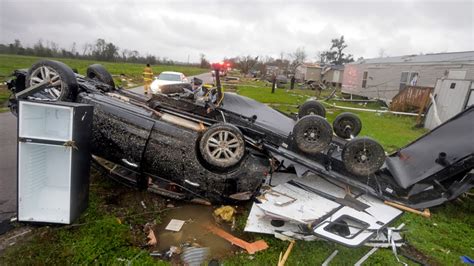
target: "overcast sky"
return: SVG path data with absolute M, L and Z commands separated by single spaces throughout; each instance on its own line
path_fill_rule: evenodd
M 331 39 L 344 35 L 349 46 L 347 51 L 357 58 L 361 56 L 368 58 L 378 57 L 382 49 L 385 56 L 439 52 L 449 52 L 474 50 L 474 0 L 458 1 L 301 1 L 294 0 L 280 1 L 259 1 L 255 0 L 235 1 L 154 1 L 150 0 L 136 1 L 112 0 L 108 1 L 94 0 L 0 0 L 0 43 L 11 43 L 15 38 L 31 45 L 39 40 L 56 42 L 62 47 L 70 49 L 75 41 L 80 51 L 84 43 L 92 43 L 98 38 L 103 38 L 123 48 L 137 50 L 142 54 L 151 54 L 180 61 L 187 61 L 189 55 L 191 62 L 197 62 L 201 52 L 211 60 L 219 60 L 225 57 L 244 55 L 280 57 L 281 52 L 287 54 L 303 46 L 310 60 L 316 60 L 318 52 L 329 48 Z

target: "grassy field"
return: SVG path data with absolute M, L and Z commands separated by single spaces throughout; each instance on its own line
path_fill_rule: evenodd
M 369 136 L 379 141 L 385 148 L 389 152 L 393 151 L 407 144 L 411 141 L 422 135 L 426 130 L 415 126 L 415 119 L 411 117 L 359 111 L 351 111 L 360 117 L 363 126 L 360 135 Z M 297 113 L 297 107 L 305 102 L 309 97 L 316 97 L 316 91 L 304 90 L 297 89 L 289 91 L 284 89 L 277 89 L 273 95 L 271 92 L 271 88 L 263 86 L 262 87 L 248 86 L 239 86 L 237 92 L 242 95 L 246 96 L 267 104 L 281 111 L 288 113 Z M 341 102 L 328 101 L 326 106 L 328 122 L 332 123 L 336 116 L 345 111 L 331 106 L 334 103 L 341 106 Z M 363 107 L 356 104 L 344 103 L 343 106 L 354 107 Z M 375 108 L 380 107 L 375 104 L 370 104 L 369 108 Z M 322 96 L 326 96 L 327 92 L 323 92 Z
M 125 188 L 107 179 L 96 171 L 92 171 L 91 198 L 89 207 L 79 220 L 76 226 L 41 227 L 36 229 L 31 240 L 16 244 L 0 256 L 0 265 L 35 264 L 125 264 L 146 265 L 155 263 L 166 264 L 165 262 L 153 259 L 148 255 L 149 250 L 139 247 L 144 241 L 143 224 L 152 221 L 160 224 L 160 214 L 167 202 L 162 198 L 154 195 Z M 414 255 L 431 265 L 460 265 L 459 256 L 464 255 L 474 256 L 474 220 L 472 216 L 474 212 L 474 199 L 467 197 L 430 210 L 433 216 L 429 219 L 406 213 L 394 224 L 406 223 L 404 235 L 410 245 L 404 251 Z M 391 151 L 406 144 L 422 135 L 425 131 L 416 127 L 414 118 L 391 115 L 380 115 L 363 112 L 357 112 L 363 123 L 362 135 L 368 135 L 380 141 L 387 151 Z M 331 265 L 352 265 L 370 249 L 366 247 L 351 249 L 329 242 L 322 241 L 306 242 L 298 241 L 295 246 L 286 265 L 319 265 L 336 249 L 340 251 Z M 269 236 L 242 232 L 251 205 L 247 202 L 245 211 L 237 216 L 237 234 L 249 241 L 263 239 L 269 243 L 270 249 L 251 256 L 245 253 L 234 254 L 221 262 L 225 265 L 276 265 L 280 253 L 286 250 L 288 243 Z M 238 93 L 271 105 L 280 110 L 291 113 L 297 111 L 297 106 L 303 103 L 306 99 L 315 95 L 314 91 L 302 90 L 286 91 L 279 88 L 274 95 L 270 93 L 270 88 L 258 82 L 253 82 L 251 86 L 237 86 Z M 399 265 L 389 249 L 381 249 L 368 259 L 367 265 Z M 334 108 L 327 108 L 328 119 L 330 123 L 341 110 Z M 143 200 L 147 203 L 149 213 L 143 214 L 139 203 Z M 402 256 L 402 260 L 412 265 L 414 264 Z
M 142 83 L 142 74 L 144 65 L 140 64 L 125 63 L 103 62 L 88 60 L 69 59 L 59 58 L 52 58 L 50 59 L 60 61 L 71 67 L 77 69 L 79 74 L 85 74 L 87 67 L 92 64 L 99 63 L 105 66 L 112 75 L 116 75 L 125 74 L 127 77 L 132 79 L 133 83 L 138 84 Z M 34 63 L 43 58 L 27 56 L 9 55 L 0 54 L 0 83 L 7 78 L 15 69 L 28 68 Z M 152 68 L 155 74 L 158 74 L 163 71 L 176 71 L 181 72 L 188 76 L 199 74 L 209 71 L 209 70 L 196 67 L 164 65 L 153 65 Z M 114 79 L 118 80 L 114 76 Z M 116 83 L 120 85 L 120 82 Z

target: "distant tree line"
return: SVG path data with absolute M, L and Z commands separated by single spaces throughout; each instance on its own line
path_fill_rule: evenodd
M 257 73 L 261 75 L 271 75 L 276 73 L 271 73 L 273 70 L 278 69 L 277 74 L 291 75 L 296 73 L 298 66 L 308 63 L 308 55 L 306 52 L 304 47 L 298 47 L 294 52 L 288 53 L 281 52 L 279 58 L 275 58 L 270 56 L 259 56 L 255 57 L 250 55 L 245 56 L 241 56 L 225 59 L 225 61 L 231 62 L 232 66 L 240 70 L 244 74 L 253 73 L 251 74 Z M 320 65 L 343 65 L 347 63 L 354 62 L 353 55 L 344 53 L 348 46 L 343 35 L 338 38 L 332 39 L 330 49 L 318 53 L 316 63 Z
M 200 54 L 200 59 L 199 63 L 182 63 L 171 60 L 166 57 L 157 57 L 153 55 L 141 55 L 137 50 L 122 49 L 116 45 L 103 39 L 99 38 L 93 43 L 87 43 L 78 48 L 74 41 L 70 49 L 62 48 L 55 42 L 40 40 L 32 46 L 25 46 L 18 40 L 14 40 L 14 42 L 9 44 L 0 44 L 0 53 L 8 54 L 25 55 L 44 57 L 74 58 L 115 62 L 125 62 L 146 64 L 185 65 L 191 65 L 203 68 L 210 68 L 210 63 L 204 54 Z M 224 61 L 231 63 L 231 67 L 238 69 L 244 74 L 252 73 L 254 75 L 261 74 L 259 75 L 276 74 L 274 73 L 269 73 L 269 69 L 278 69 L 279 74 L 295 74 L 298 66 L 308 62 L 308 55 L 303 47 L 298 47 L 294 52 L 288 53 L 281 52 L 279 58 L 274 58 L 270 56 L 240 56 L 228 58 L 224 58 Z M 329 50 L 319 52 L 317 58 L 316 63 L 323 65 L 343 65 L 354 61 L 353 56 L 344 52 L 348 46 L 343 36 L 339 37 L 331 40 L 331 45 Z
M 108 42 L 104 39 L 98 38 L 94 43 L 87 43 L 78 48 L 75 42 L 72 45 L 70 49 L 60 47 L 57 43 L 50 41 L 46 41 L 40 40 L 32 46 L 23 45 L 20 40 L 16 39 L 13 43 L 5 44 L 0 44 L 0 53 L 7 54 L 23 55 L 43 57 L 72 58 L 116 62 L 121 62 L 159 64 L 169 65 L 184 64 L 171 60 L 166 57 L 159 57 L 152 55 L 141 55 L 137 50 L 122 49 L 111 42 Z

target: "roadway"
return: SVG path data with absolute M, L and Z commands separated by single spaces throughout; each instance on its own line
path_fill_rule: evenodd
M 9 112 L 0 113 L 0 188 L 0 221 L 2 221 L 16 215 L 17 197 L 17 180 L 16 176 L 17 156 L 17 146 L 16 142 L 17 138 L 17 118 Z

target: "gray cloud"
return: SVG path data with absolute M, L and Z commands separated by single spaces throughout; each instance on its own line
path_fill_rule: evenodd
M 376 57 L 382 48 L 387 56 L 418 53 L 474 50 L 474 1 L 334 1 L 271 1 L 259 0 L 227 1 L 176 1 L 70 0 L 0 0 L 0 42 L 5 43 L 18 39 L 31 45 L 40 39 L 54 41 L 62 47 L 70 48 L 73 42 L 77 42 L 79 46 L 103 38 L 125 48 L 182 61 L 186 61 L 189 54 L 191 61 L 197 61 L 201 52 L 212 60 L 241 55 L 270 55 L 276 57 L 282 52 L 289 53 L 303 46 L 312 60 L 316 59 L 317 52 L 328 48 L 332 38 L 344 35 L 349 45 L 348 52 L 357 57 Z

